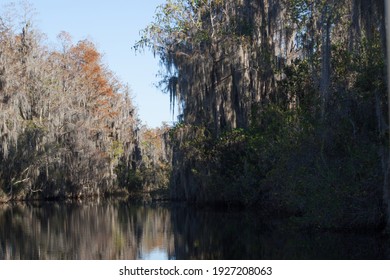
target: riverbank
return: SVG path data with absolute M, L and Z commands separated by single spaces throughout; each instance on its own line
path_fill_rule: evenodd
M 39 201 L 43 202 L 48 201 L 74 201 L 83 200 L 112 199 L 117 199 L 123 201 L 132 201 L 145 203 L 170 201 L 169 195 L 169 191 L 167 188 L 159 189 L 148 191 L 140 190 L 142 191 L 129 191 L 125 189 L 121 189 L 117 189 L 110 192 L 99 193 L 99 192 L 86 194 L 80 193 L 79 195 L 71 194 L 66 195 L 66 194 L 54 196 L 47 196 L 36 194 L 28 196 L 24 196 L 20 195 L 12 197 L 7 196 L 7 195 L 0 191 L 0 204 L 4 204 L 14 202 L 26 202 Z
M 129 191 L 124 189 L 120 189 L 110 192 L 94 194 L 90 195 L 45 197 L 40 196 L 20 197 L 16 197 L 10 199 L 4 195 L 0 197 L 0 205 L 19 203 L 48 203 L 52 202 L 65 203 L 84 203 L 92 201 L 115 201 L 128 202 L 135 205 L 156 205 L 160 204 L 169 205 L 183 205 L 194 209 L 198 209 L 227 212 L 236 211 L 248 211 L 254 213 L 264 221 L 275 219 L 281 219 L 288 220 L 290 225 L 295 228 L 309 232 L 362 233 L 373 233 L 388 236 L 388 233 L 384 232 L 385 225 L 384 221 L 377 219 L 371 220 L 371 222 L 357 223 L 352 224 L 348 221 L 338 221 L 333 224 L 329 223 L 324 223 L 323 217 L 315 218 L 320 213 L 311 213 L 299 211 L 296 209 L 278 208 L 277 206 L 263 205 L 251 205 L 251 206 L 235 203 L 218 202 L 220 203 L 204 202 L 200 203 L 176 200 L 171 199 L 168 188 L 158 189 L 150 191 Z

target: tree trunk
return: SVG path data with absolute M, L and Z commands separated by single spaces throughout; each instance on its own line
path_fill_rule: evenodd
M 384 175 L 383 196 L 383 200 L 385 208 L 386 220 L 386 232 L 390 234 L 390 191 L 389 180 L 390 158 L 390 132 L 389 135 L 389 142 L 385 148 L 387 149 L 387 153 L 385 150 L 384 154 L 387 154 L 387 163 L 383 161 L 382 165 L 384 169 Z M 387 50 L 387 60 L 386 58 L 387 66 L 387 77 L 388 99 L 389 99 L 388 104 L 389 108 L 388 113 L 388 125 L 387 129 L 390 129 L 390 71 L 390 65 L 389 61 L 390 55 L 390 3 L 387 1 L 385 1 L 386 24 Z
M 322 27 L 322 53 L 321 76 L 320 82 L 321 104 L 321 116 L 324 120 L 326 109 L 327 104 L 329 97 L 330 84 L 331 66 L 331 44 L 330 40 L 331 22 L 331 13 L 330 8 L 326 5 L 323 12 Z

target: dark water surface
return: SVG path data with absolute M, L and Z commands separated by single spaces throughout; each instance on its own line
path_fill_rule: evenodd
M 162 205 L 146 206 L 117 201 L 103 202 L 95 201 L 78 203 L 52 203 L 0 205 L 0 259 L 70 259 L 74 260 L 95 259 L 212 259 L 389 259 L 389 241 L 375 234 L 308 233 L 297 228 L 282 220 L 270 221 L 253 212 L 233 210 L 196 209 L 183 206 Z

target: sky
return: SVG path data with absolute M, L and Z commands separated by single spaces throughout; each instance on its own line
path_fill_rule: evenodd
M 111 71 L 115 73 L 124 84 L 128 84 L 132 90 L 133 102 L 137 106 L 139 118 L 150 127 L 158 127 L 164 122 L 170 123 L 175 120 L 170 110 L 169 95 L 163 93 L 154 85 L 160 80 L 156 76 L 159 69 L 158 58 L 154 58 L 152 52 L 136 53 L 131 48 L 140 37 L 139 32 L 149 24 L 153 19 L 157 6 L 165 2 L 164 0 L 107 0 L 103 1 L 91 0 L 29 0 L 35 10 L 35 25 L 39 30 L 47 35 L 46 44 L 53 47 L 58 43 L 57 36 L 62 30 L 67 32 L 72 36 L 74 44 L 83 39 L 89 39 L 96 45 L 99 52 L 103 54 L 103 61 Z M 5 4 L 19 1 L 0 0 L 0 8 Z

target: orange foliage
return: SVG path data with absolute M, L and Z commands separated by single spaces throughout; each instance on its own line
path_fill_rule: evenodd
M 114 95 L 112 88 L 109 83 L 107 77 L 107 73 L 102 69 L 101 64 L 101 56 L 92 43 L 88 41 L 80 41 L 72 50 L 72 51 L 80 63 L 86 79 L 92 86 L 96 95 L 103 95 L 110 96 Z
M 80 42 L 74 47 L 71 50 L 72 55 L 75 57 L 81 67 L 81 71 L 86 80 L 87 86 L 91 88 L 91 92 L 90 101 L 94 104 L 90 104 L 93 108 L 95 113 L 98 115 L 99 119 L 110 118 L 118 114 L 112 111 L 110 104 L 110 100 L 113 100 L 115 96 L 114 91 L 109 81 L 107 72 L 101 67 L 101 56 L 92 43 L 85 40 Z

